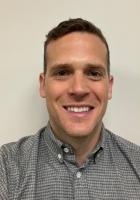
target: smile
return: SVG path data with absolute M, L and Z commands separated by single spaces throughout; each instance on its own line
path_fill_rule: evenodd
M 93 108 L 90 107 L 66 107 L 64 108 L 71 112 L 81 113 L 82 112 L 87 112 Z

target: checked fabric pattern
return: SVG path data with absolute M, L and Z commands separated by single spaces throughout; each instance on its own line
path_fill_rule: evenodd
M 127 141 L 105 129 L 104 124 L 102 127 L 101 137 L 97 146 L 94 150 L 88 157 L 84 165 L 80 167 L 75 161 L 74 151 L 71 146 L 63 143 L 55 138 L 49 123 L 48 123 L 47 127 L 40 129 L 38 133 L 34 135 L 22 138 L 17 142 L 7 144 L 2 146 L 0 150 L 0 200 L 76 200 L 104 200 L 102 199 L 111 200 L 136 200 L 140 199 L 140 147 L 132 143 Z

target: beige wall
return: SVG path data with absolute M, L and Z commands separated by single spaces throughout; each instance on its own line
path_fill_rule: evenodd
M 38 76 L 43 68 L 43 43 L 45 39 L 45 34 L 53 27 L 63 20 L 73 17 L 82 17 L 93 22 L 102 29 L 109 43 L 111 54 L 111 72 L 115 78 L 115 82 L 113 94 L 113 98 L 109 103 L 108 109 L 104 121 L 106 127 L 115 133 L 131 141 L 140 145 L 140 0 L 53 0 L 0 0 L 0 145 L 17 140 L 21 137 L 36 133 L 39 128 L 46 125 L 48 118 L 45 105 L 45 101 L 39 97 L 39 91 Z

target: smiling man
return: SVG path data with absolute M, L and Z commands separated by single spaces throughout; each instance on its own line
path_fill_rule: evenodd
M 88 21 L 78 18 L 62 22 L 48 33 L 44 48 L 44 72 L 40 74 L 40 93 L 41 97 L 45 98 L 49 116 L 49 121 L 47 126 L 43 128 L 35 135 L 23 138 L 17 142 L 1 146 L 1 152 L 0 157 L 1 161 L 0 168 L 0 195 L 1 199 L 38 199 L 67 200 L 75 199 L 79 200 L 96 199 L 123 199 L 140 199 L 140 148 L 137 146 L 119 137 L 107 130 L 104 126 L 102 120 L 105 113 L 108 101 L 112 98 L 112 94 L 113 76 L 110 75 L 110 60 L 108 44 L 100 29 Z
M 70 145 L 74 148 L 77 162 L 81 165 L 85 162 L 88 154 L 94 149 L 98 142 L 100 135 L 102 124 L 102 119 L 106 109 L 108 99 L 111 99 L 112 91 L 113 77 L 109 75 L 107 67 L 107 58 L 108 56 L 106 46 L 98 36 L 91 33 L 74 31 L 55 40 L 50 41 L 45 52 L 47 58 L 46 73 L 40 74 L 40 93 L 42 97 L 46 98 L 47 106 L 50 118 L 50 123 L 56 138 Z

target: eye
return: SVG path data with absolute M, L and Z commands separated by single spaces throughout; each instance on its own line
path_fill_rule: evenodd
M 88 73 L 88 77 L 89 76 L 97 78 L 98 76 L 98 79 L 101 75 L 101 73 L 97 71 L 91 71 Z
M 95 76 L 94 77 L 100 76 L 100 73 L 96 71 L 92 71 L 88 74 L 91 76 Z
M 59 71 L 55 74 L 58 76 L 67 76 L 68 74 L 68 72 L 63 70 Z
M 59 80 L 66 79 L 69 77 L 70 73 L 69 71 L 65 70 L 59 70 L 55 72 L 54 73 L 53 75 L 55 79 L 61 79 Z
M 87 75 L 90 79 L 95 80 L 100 80 L 102 77 L 102 73 L 97 71 L 89 71 Z

